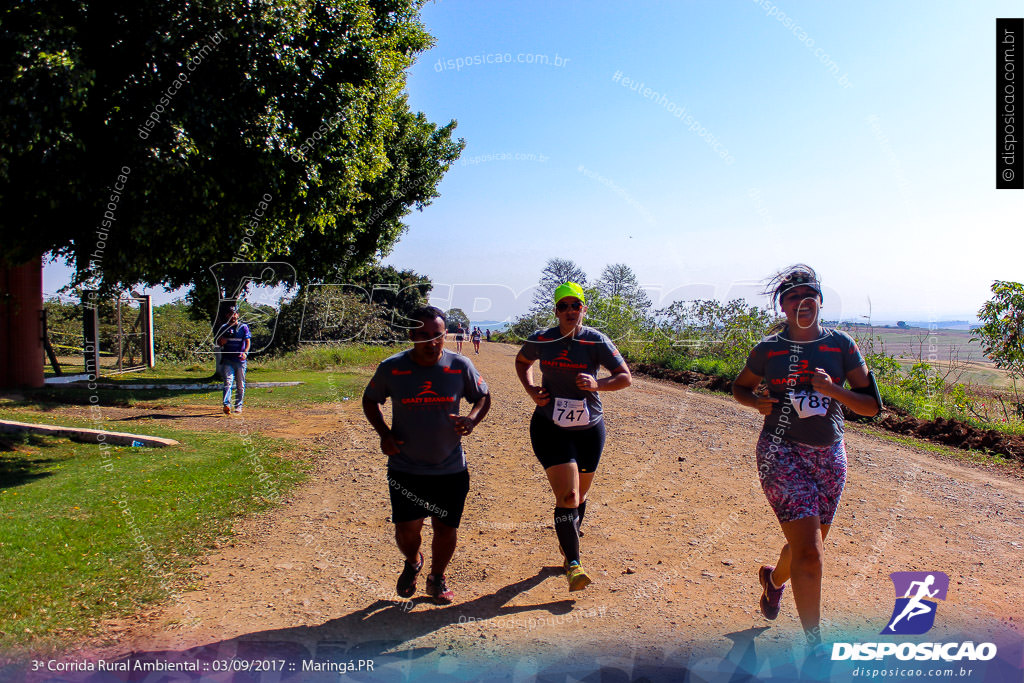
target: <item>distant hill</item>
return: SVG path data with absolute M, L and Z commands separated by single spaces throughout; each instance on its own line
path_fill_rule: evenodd
M 493 332 L 504 330 L 509 324 L 509 321 L 471 321 L 471 326 L 479 327 L 484 330 L 489 329 Z
M 906 321 L 910 327 L 919 327 L 927 329 L 933 325 L 939 329 L 964 330 L 970 330 L 979 327 L 979 325 L 966 320 L 949 320 L 945 321 L 938 321 L 933 323 L 926 321 Z
M 941 320 L 939 321 L 905 321 L 906 329 L 911 329 L 915 328 L 924 329 L 939 329 L 968 331 L 979 327 L 979 324 L 966 320 Z M 889 327 L 898 329 L 897 321 L 876 321 L 869 323 L 850 321 L 842 321 L 843 326 L 860 327 Z M 826 325 L 834 325 L 836 321 L 824 321 Z

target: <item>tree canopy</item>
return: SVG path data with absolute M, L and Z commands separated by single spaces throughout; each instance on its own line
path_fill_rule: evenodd
M 295 266 L 300 281 L 318 281 L 342 268 L 350 273 L 389 250 L 404 229 L 401 218 L 437 196 L 437 185 L 465 143 L 453 140 L 454 121 L 440 128 L 409 109 L 404 93 L 405 70 L 432 41 L 417 17 L 421 0 L 297 0 L 275 3 L 143 3 L 121 0 L 101 4 L 72 0 L 58 3 L 8 3 L 4 11 L 0 76 L 5 84 L 5 105 L 0 112 L 0 201 L 6 209 L 0 220 L 7 262 L 15 265 L 47 252 L 76 265 L 78 282 L 91 281 L 111 289 L 139 283 L 177 287 L 205 282 L 212 289 L 206 268 L 223 261 L 285 261 Z
M 1010 281 L 995 281 L 991 288 L 993 296 L 978 312 L 978 317 L 982 324 L 972 331 L 972 341 L 979 341 L 985 353 L 993 360 L 997 367 L 1004 368 L 1016 377 L 1024 376 L 1024 284 Z
M 460 308 L 453 308 L 446 312 L 447 326 L 448 332 L 455 332 L 460 323 L 467 330 L 469 330 L 471 325 L 471 321 L 464 311 Z
M 530 314 L 549 314 L 553 306 L 552 297 L 557 286 L 566 282 L 575 282 L 584 287 L 587 283 L 587 277 L 583 269 L 570 259 L 550 258 L 542 271 L 530 310 Z
M 631 308 L 641 313 L 648 311 L 652 304 L 650 298 L 641 287 L 633 270 L 625 263 L 608 264 L 595 284 L 595 288 L 601 296 L 607 299 L 618 297 Z

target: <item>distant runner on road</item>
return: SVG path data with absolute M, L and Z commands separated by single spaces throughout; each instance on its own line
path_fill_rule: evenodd
M 567 282 L 557 287 L 554 294 L 555 309 L 558 325 L 530 336 L 516 357 L 515 366 L 519 380 L 536 405 L 530 424 L 530 435 L 534 452 L 544 469 L 556 499 L 554 511 L 555 531 L 564 560 L 570 591 L 582 590 L 592 582 L 580 564 L 579 538 L 587 499 L 604 445 L 605 428 L 599 391 L 613 391 L 631 386 L 631 374 L 623 358 L 610 339 L 598 330 L 582 325 L 587 310 L 584 292 L 577 283 Z M 534 385 L 532 365 L 539 360 L 543 375 L 541 386 Z M 612 373 L 610 377 L 595 379 L 600 365 Z
M 479 354 L 482 335 L 481 331 L 478 327 L 474 327 L 471 335 L 471 339 L 475 350 L 475 354 Z
M 408 330 L 412 348 L 392 356 L 381 363 L 363 394 L 362 403 L 364 414 L 381 438 L 380 449 L 388 458 L 387 478 L 397 545 L 405 557 L 405 564 L 396 585 L 396 592 L 405 599 L 414 595 L 416 579 L 423 565 L 421 531 L 425 517 L 431 517 L 433 531 L 431 571 L 426 580 L 426 592 L 444 604 L 452 603 L 455 593 L 447 586 L 445 572 L 456 548 L 457 534 L 469 488 L 469 476 L 460 438 L 470 434 L 486 415 L 491 404 L 488 387 L 469 359 L 444 350 L 446 323 L 444 312 L 428 305 L 417 310 L 410 317 L 422 326 Z M 380 407 L 390 396 L 392 407 L 392 425 L 387 427 Z M 459 416 L 461 398 L 473 404 L 467 416 Z
M 823 547 L 845 485 L 847 464 L 844 442 L 844 419 L 840 403 L 859 415 L 877 415 L 882 405 L 874 378 L 869 372 L 854 340 L 846 333 L 820 326 L 819 313 L 823 299 L 817 274 L 808 266 L 799 263 L 775 275 L 766 291 L 786 316 L 785 325 L 756 345 L 732 388 L 735 399 L 744 405 L 755 408 L 766 417 L 756 448 L 758 474 L 764 492 L 777 517 L 786 540 L 775 567 L 764 565 L 757 572 L 762 591 L 759 609 L 768 620 L 777 618 L 786 581 L 792 578 L 794 599 L 810 648 L 820 646 L 820 614 Z M 762 395 L 754 391 L 764 379 L 768 392 Z M 852 389 L 842 388 L 847 381 Z
M 455 332 L 455 336 L 456 346 L 457 353 L 461 354 L 466 331 L 460 322 Z

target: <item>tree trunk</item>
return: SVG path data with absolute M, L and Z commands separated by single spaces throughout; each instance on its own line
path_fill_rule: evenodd
M 0 262 L 0 389 L 29 388 L 43 387 L 44 383 L 42 319 L 42 258 L 37 258 L 27 263 L 15 266 Z

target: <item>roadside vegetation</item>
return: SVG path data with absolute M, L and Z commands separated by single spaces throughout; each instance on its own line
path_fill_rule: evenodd
M 922 420 L 956 420 L 979 429 L 991 429 L 1011 435 L 1024 435 L 1024 403 L 1019 391 L 1024 387 L 1024 285 L 1000 282 L 993 284 L 993 299 L 979 312 L 980 326 L 969 343 L 978 343 L 1008 380 L 995 385 L 970 380 L 977 364 L 964 360 L 966 349 L 948 348 L 942 361 L 930 348 L 936 343 L 924 329 L 918 341 L 916 357 L 908 353 L 894 354 L 886 351 L 886 333 L 867 324 L 825 323 L 846 331 L 856 340 L 870 369 L 875 373 L 885 406 Z M 743 298 L 725 302 L 711 299 L 676 301 L 663 308 L 653 310 L 631 270 L 619 263 L 608 266 L 596 282 L 586 287 L 586 274 L 572 262 L 552 259 L 542 275 L 538 291 L 552 292 L 553 283 L 571 279 L 585 285 L 589 324 L 607 333 L 632 361 L 660 366 L 673 370 L 695 372 L 732 381 L 744 367 L 750 349 L 782 320 L 775 312 L 748 304 Z M 531 332 L 554 324 L 551 302 L 540 296 L 532 309 L 497 336 L 497 340 L 520 344 Z
M 291 489 L 304 479 L 312 463 L 310 452 L 296 452 L 289 443 L 260 435 L 255 423 L 232 417 L 226 429 L 195 431 L 145 424 L 145 434 L 176 439 L 181 445 L 164 448 L 113 446 L 108 448 L 51 437 L 0 435 L 0 555 L 6 563 L 0 577 L 0 652 L 9 659 L 50 654 L 99 630 L 107 620 L 129 617 L 148 604 L 165 601 L 188 588 L 195 559 L 231 535 L 232 521 L 282 503 Z M 288 409 L 302 405 L 335 403 L 358 398 L 373 366 L 398 349 L 394 346 L 366 344 L 334 345 L 316 344 L 253 363 L 249 381 L 302 381 L 303 385 L 251 390 L 246 397 L 247 407 Z M 65 386 L 23 391 L 0 398 L 0 419 L 138 432 L 138 424 L 104 421 L 103 407 L 159 407 L 208 404 L 212 415 L 219 413 L 219 389 L 185 390 L 132 390 L 113 388 L 90 391 L 84 386 Z M 206 382 L 213 366 L 180 362 L 161 363 L 153 370 L 101 379 L 112 384 Z M 60 408 L 80 404 L 76 418 Z M 95 417 L 86 405 L 99 408 Z

